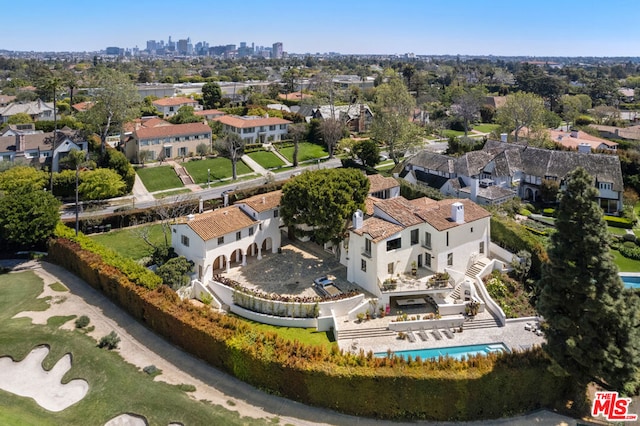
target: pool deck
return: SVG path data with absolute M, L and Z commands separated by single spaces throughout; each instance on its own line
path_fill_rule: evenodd
M 438 329 L 443 338 L 437 340 L 431 329 L 424 329 L 428 339 L 424 342 L 417 334 L 417 329 L 413 331 L 416 341 L 403 340 L 398 338 L 396 334 L 389 336 L 346 339 L 339 339 L 338 344 L 343 351 L 359 352 L 363 350 L 366 354 L 370 351 L 376 353 L 394 351 L 425 349 L 482 344 L 504 343 L 510 350 L 515 351 L 541 345 L 544 341 L 544 336 L 538 336 L 534 332 L 525 330 L 526 322 L 536 322 L 532 320 L 525 321 L 509 322 L 503 327 L 496 326 L 478 329 L 463 329 L 462 333 L 457 332 L 452 334 L 453 338 L 449 338 L 442 333 L 442 329 Z M 345 317 L 339 319 L 340 323 L 339 330 L 358 328 L 372 328 L 387 327 L 389 323 L 395 316 L 374 319 L 360 323 L 352 321 Z M 483 317 L 491 315 L 487 313 L 483 313 Z

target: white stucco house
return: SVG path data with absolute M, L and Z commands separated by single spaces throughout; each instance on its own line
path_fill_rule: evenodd
M 367 216 L 359 210 L 354 214 L 353 225 L 349 230 L 349 236 L 344 245 L 347 249 L 342 252 L 342 261 L 347 267 L 347 279 L 380 298 L 385 298 L 383 291 L 384 283 L 395 279 L 400 275 L 410 275 L 413 267 L 423 270 L 420 275 L 431 275 L 436 272 L 457 271 L 463 275 L 476 259 L 487 256 L 490 239 L 490 213 L 470 200 L 460 199 L 448 199 L 437 201 L 426 198 L 408 200 L 403 197 L 397 197 L 384 200 L 373 200 L 373 213 Z
M 172 226 L 172 246 L 177 254 L 181 255 L 194 262 L 196 275 L 200 281 L 209 279 L 215 274 L 228 271 L 232 263 L 246 265 L 248 257 L 255 257 L 259 260 L 266 251 L 276 252 L 281 244 L 279 209 L 281 191 L 274 191 L 245 199 L 231 206 L 188 216 Z
M 236 133 L 247 143 L 267 143 L 284 139 L 288 133 L 288 126 L 293 122 L 281 118 L 275 117 L 223 115 L 212 119 L 221 123 L 223 127 L 224 132 Z

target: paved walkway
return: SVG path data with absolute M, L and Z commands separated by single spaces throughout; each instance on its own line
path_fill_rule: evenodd
M 250 167 L 253 171 L 262 175 L 266 175 L 269 171 L 263 167 L 258 163 L 250 157 L 248 155 L 244 154 L 241 158 L 242 161 Z
M 155 197 L 148 191 L 140 178 L 136 172 L 135 179 L 132 191 L 133 196 L 136 202 L 153 201 Z

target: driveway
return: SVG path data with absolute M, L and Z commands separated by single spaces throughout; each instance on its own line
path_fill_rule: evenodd
M 63 268 L 46 262 L 24 261 L 0 261 L 0 265 L 10 266 L 17 270 L 32 270 L 45 280 L 45 292 L 51 282 L 60 282 L 69 288 L 69 294 L 65 294 L 66 298 L 42 313 L 28 313 L 40 324 L 52 315 L 74 315 L 83 314 L 89 316 L 95 329 L 91 336 L 97 339 L 114 329 L 121 338 L 119 353 L 127 361 L 141 368 L 153 364 L 164 372 L 156 378 L 173 384 L 191 383 L 198 389 L 192 394 L 195 399 L 206 400 L 251 418 L 279 418 L 279 424 L 306 425 L 411 425 L 419 424 L 442 425 L 464 424 L 469 425 L 560 425 L 578 425 L 576 420 L 546 411 L 540 411 L 516 418 L 478 422 L 453 423 L 449 422 L 413 422 L 405 423 L 374 420 L 345 415 L 326 409 L 309 406 L 263 392 L 212 367 L 200 360 L 180 350 L 146 328 L 83 281 Z

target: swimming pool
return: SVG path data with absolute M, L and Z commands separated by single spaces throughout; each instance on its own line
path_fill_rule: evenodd
M 630 276 L 622 275 L 620 276 L 626 288 L 631 288 L 640 289 L 640 276 Z
M 494 352 L 510 352 L 508 348 L 502 343 L 494 343 L 490 344 L 483 344 L 449 347 L 426 349 L 398 351 L 392 353 L 406 359 L 410 356 L 414 359 L 419 356 L 422 359 L 438 358 L 440 356 L 448 356 L 452 358 L 459 359 L 479 354 L 484 355 Z M 375 357 L 386 357 L 388 353 L 375 353 Z

